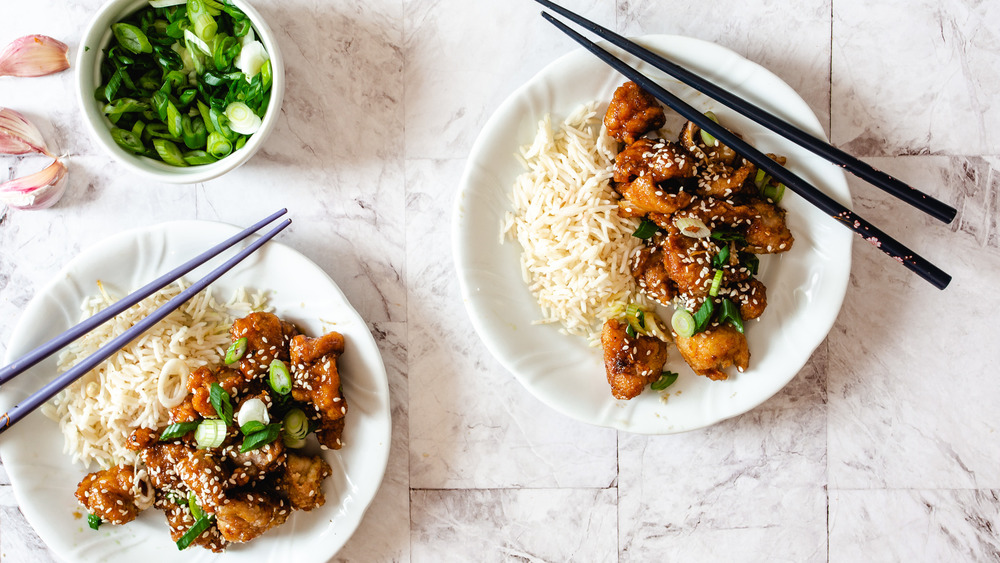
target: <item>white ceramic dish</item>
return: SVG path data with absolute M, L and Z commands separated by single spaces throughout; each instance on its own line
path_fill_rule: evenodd
M 0 453 L 22 512 L 48 546 L 65 561 L 136 562 L 260 561 L 305 563 L 326 561 L 342 547 L 360 522 L 379 487 L 388 459 L 391 431 L 388 383 L 380 353 L 367 326 L 329 276 L 300 253 L 272 241 L 210 286 L 217 297 L 227 299 L 237 287 L 267 290 L 270 304 L 278 315 L 296 323 L 308 334 L 317 335 L 325 329 L 343 333 L 347 348 L 339 364 L 349 409 L 342 450 L 323 452 L 334 473 L 325 483 L 326 505 L 310 512 L 295 512 L 288 522 L 245 545 L 232 545 L 222 557 L 197 546 L 180 552 L 170 539 L 163 513 L 150 509 L 125 526 L 104 525 L 96 532 L 87 527 L 85 512 L 74 498 L 75 487 L 87 470 L 63 454 L 63 440 L 57 424 L 37 410 L 0 436 Z M 97 279 L 122 296 L 240 230 L 227 224 L 182 220 L 124 233 L 106 240 L 77 256 L 30 302 L 14 331 L 5 364 L 78 322 L 82 298 L 96 292 Z M 0 405 L 5 411 L 55 374 L 55 358 L 50 358 L 2 387 Z M 187 275 L 191 281 L 200 278 L 211 268 L 203 266 Z
M 475 328 L 493 355 L 538 399 L 560 412 L 588 423 L 637 433 L 666 434 L 704 427 L 753 409 L 775 394 L 794 377 L 829 331 L 839 311 L 849 279 L 852 233 L 789 192 L 781 203 L 788 211 L 788 223 L 796 239 L 792 251 L 781 255 L 761 256 L 760 278 L 767 287 L 769 305 L 759 322 L 749 322 L 747 334 L 752 357 L 750 369 L 721 383 L 694 375 L 674 349 L 666 368 L 681 374 L 677 382 L 663 393 L 648 390 L 629 402 L 612 398 L 599 348 L 589 348 L 582 338 L 562 335 L 554 325 L 532 325 L 542 313 L 521 278 L 518 243 L 497 243 L 501 219 L 511 208 L 509 194 L 515 177 L 524 171 L 514 156 L 519 146 L 532 142 L 539 120 L 551 112 L 553 124 L 561 121 L 578 105 L 599 99 L 605 109 L 615 88 L 626 80 L 582 48 L 556 60 L 510 96 L 487 122 L 470 155 L 454 210 L 453 227 L 454 252 L 462 296 Z M 673 36 L 647 36 L 639 42 L 823 139 L 822 127 L 806 103 L 785 83 L 763 68 L 722 47 L 695 39 Z M 787 156 L 791 169 L 845 205 L 850 205 L 850 193 L 841 170 L 644 64 L 639 69 L 695 107 L 714 111 L 722 123 L 738 132 L 759 149 Z
M 262 145 L 278 121 L 285 88 L 285 78 L 283 60 L 275 36 L 259 13 L 246 0 L 229 0 L 247 15 L 270 58 L 272 69 L 271 99 L 259 130 L 249 137 L 245 145 L 228 156 L 211 164 L 183 167 L 172 166 L 160 161 L 130 153 L 117 145 L 111 136 L 111 124 L 101 111 L 101 106 L 94 98 L 94 93 L 101 84 L 100 66 L 105 50 L 112 40 L 111 25 L 144 7 L 149 5 L 148 0 L 111 0 L 103 5 L 85 29 L 75 64 L 78 101 L 85 121 L 95 140 L 104 150 L 132 172 L 157 181 L 182 184 L 204 182 L 222 175 L 242 165 L 253 156 Z

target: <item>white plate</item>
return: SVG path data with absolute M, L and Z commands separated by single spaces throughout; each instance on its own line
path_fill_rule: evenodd
M 781 204 L 788 210 L 788 224 L 796 239 L 792 252 L 761 258 L 760 280 L 766 285 L 769 305 L 759 322 L 749 322 L 747 333 L 751 355 L 750 369 L 721 383 L 694 375 L 674 349 L 666 368 L 681 374 L 665 401 L 659 393 L 648 390 L 630 402 L 612 399 L 599 349 L 589 348 L 582 338 L 561 335 L 555 325 L 532 325 L 542 314 L 521 278 L 518 243 L 497 244 L 501 218 L 511 207 L 509 196 L 515 177 L 524 171 L 514 156 L 519 146 L 532 142 L 539 120 L 551 112 L 553 124 L 560 122 L 578 105 L 599 99 L 605 109 L 615 88 L 626 80 L 582 48 L 556 60 L 510 96 L 489 120 L 470 153 L 454 213 L 453 241 L 461 293 L 476 330 L 494 356 L 536 397 L 559 412 L 589 423 L 638 433 L 659 434 L 680 432 L 703 427 L 750 410 L 774 395 L 795 376 L 831 328 L 845 295 L 850 269 L 852 233 L 795 195 L 787 193 Z M 638 42 L 795 124 L 818 137 L 825 138 L 821 126 L 809 107 L 791 88 L 767 70 L 722 47 L 695 39 L 673 36 L 647 36 Z M 841 170 L 644 64 L 637 68 L 698 109 L 714 111 L 722 123 L 736 131 L 761 150 L 787 156 L 792 170 L 848 207 L 851 196 Z
M 103 525 L 97 532 L 88 528 L 84 512 L 73 495 L 86 470 L 62 453 L 63 440 L 57 424 L 36 410 L 0 437 L 0 452 L 22 512 L 48 546 L 64 560 L 104 562 L 183 561 L 285 561 L 298 563 L 328 561 L 353 534 L 380 485 L 388 459 L 391 431 L 388 382 L 379 350 L 365 323 L 333 281 L 321 269 L 295 250 L 272 241 L 210 286 L 218 299 L 228 299 L 237 287 L 268 291 L 269 303 L 278 315 L 299 325 L 307 334 L 318 335 L 325 327 L 343 333 L 347 346 L 339 364 L 349 409 L 342 450 L 323 452 L 334 473 L 324 484 L 327 504 L 310 512 L 295 512 L 288 522 L 245 545 L 232 544 L 222 557 L 200 547 L 179 552 L 172 541 L 162 512 L 151 508 L 126 526 Z M 241 230 L 230 225 L 197 221 L 179 221 L 123 233 L 99 243 L 73 260 L 29 303 L 13 334 L 7 353 L 6 364 L 78 322 L 81 300 L 95 293 L 97 279 L 122 296 Z M 50 358 L 3 387 L 0 403 L 5 411 L 55 374 L 55 358 Z M 216 262 L 187 274 L 190 281 L 201 278 Z

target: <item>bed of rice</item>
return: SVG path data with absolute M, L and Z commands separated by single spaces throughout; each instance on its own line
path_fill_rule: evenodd
M 203 291 L 65 390 L 42 408 L 45 414 L 58 422 L 65 439 L 64 450 L 75 461 L 104 468 L 121 463 L 136 464 L 135 454 L 124 446 L 127 438 L 136 427 L 163 427 L 169 422 L 169 409 L 183 401 L 187 393 L 186 384 L 189 373 L 202 365 L 219 363 L 230 343 L 228 331 L 234 319 L 265 307 L 264 295 L 238 290 L 224 306 L 216 301 L 209 289 Z M 61 353 L 58 361 L 59 371 L 64 372 L 181 292 L 187 286 L 180 281 L 154 294 L 78 340 Z M 89 318 L 115 301 L 98 281 L 100 293 L 83 301 L 81 319 Z
M 523 248 L 521 258 L 522 276 L 541 307 L 542 317 L 537 323 L 561 323 L 563 332 L 586 337 L 592 345 L 598 345 L 601 326 L 606 319 L 621 316 L 627 303 L 635 302 L 648 309 L 649 304 L 639 292 L 628 265 L 629 258 L 642 244 L 641 240 L 631 236 L 638 224 L 638 220 L 620 217 L 617 211 L 618 196 L 610 184 L 617 147 L 615 141 L 606 135 L 596 101 L 579 107 L 555 129 L 548 115 L 540 123 L 533 143 L 521 148 L 519 156 L 527 171 L 517 178 L 510 196 L 514 210 L 505 215 L 501 228 L 501 241 L 517 240 Z

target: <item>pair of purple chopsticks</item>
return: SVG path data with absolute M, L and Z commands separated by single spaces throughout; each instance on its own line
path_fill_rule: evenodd
M 877 228 L 821 191 L 773 160 L 607 51 L 570 29 L 544 11 L 543 17 L 606 63 L 684 117 L 689 120 L 797 193 L 807 201 L 841 223 L 939 289 L 944 289 L 951 280 L 951 276 Z M 797 144 L 839 166 L 892 195 L 945 223 L 952 222 L 957 210 L 923 193 L 795 127 L 787 122 L 607 29 L 547 0 L 535 0 L 543 5 L 646 62 Z
M 257 250 L 291 223 L 290 218 L 285 220 L 250 244 L 234 256 L 170 300 L 134 326 L 110 341 L 93 354 L 53 380 L 0 416 L 0 429 L 1 433 L 133 340 L 172 312 Z M 194 269 L 246 238 L 286 213 L 287 209 L 282 209 L 160 277 L 23 356 L 0 370 L 0 386 L 70 343 Z

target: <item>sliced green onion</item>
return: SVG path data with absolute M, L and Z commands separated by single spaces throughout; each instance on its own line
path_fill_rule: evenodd
M 207 131 L 204 123 L 200 117 L 192 118 L 185 114 L 182 118 L 182 137 L 185 145 L 190 149 L 197 149 L 206 145 L 207 141 Z M 190 163 L 186 157 L 185 161 Z
M 166 122 L 170 134 L 174 137 L 182 137 L 183 133 L 183 119 L 178 109 L 172 102 L 168 100 L 167 105 L 167 117 Z
M 120 45 L 124 48 L 133 53 L 151 53 L 153 49 L 151 44 L 145 33 L 137 27 L 133 25 L 125 23 L 116 23 L 111 26 L 113 34 Z
M 101 518 L 94 514 L 88 513 L 87 519 L 89 527 L 94 530 L 98 530 L 100 526 L 103 522 Z
M 785 185 L 781 182 L 776 185 L 770 184 L 765 187 L 763 191 L 764 197 L 771 200 L 772 202 L 777 203 L 782 199 L 785 191 Z
M 712 232 L 703 221 L 696 217 L 676 217 L 673 222 L 675 227 L 684 235 L 693 238 L 704 238 L 712 235 Z
M 309 421 L 302 409 L 292 408 L 285 416 L 282 423 L 282 438 L 285 445 L 292 448 L 301 448 L 305 443 L 305 439 L 309 432 Z
M 703 331 L 708 327 L 715 309 L 713 299 L 707 297 L 699 309 L 693 316 L 695 323 L 694 333 L 698 333 Z
M 201 54 L 206 56 L 211 55 L 212 51 L 208 44 L 189 29 L 185 29 L 183 36 L 184 38 L 189 44 L 194 46 Z
M 197 429 L 200 423 L 199 421 L 190 421 L 188 422 L 173 423 L 164 428 L 159 437 L 159 441 L 165 441 L 179 438 L 192 431 Z
M 695 320 L 691 313 L 684 309 L 677 309 L 671 317 L 671 324 L 674 331 L 681 337 L 690 337 L 694 334 L 696 325 Z
M 202 518 L 204 515 L 204 513 L 197 501 L 197 497 L 194 492 L 190 492 L 187 500 L 189 508 L 195 520 Z
M 206 449 L 215 448 L 221 445 L 226 438 L 227 430 L 226 424 L 223 420 L 215 419 L 206 419 L 201 421 L 198 427 L 195 431 L 195 439 L 199 449 Z
M 702 129 L 701 128 L 700 133 L 702 140 L 706 146 L 713 147 L 718 146 L 719 144 L 718 140 L 713 136 Z M 714 122 L 719 123 L 718 119 L 713 112 L 709 111 L 704 113 L 704 115 Z
M 250 135 L 256 132 L 260 127 L 262 123 L 261 118 L 250 109 L 245 103 L 236 101 L 229 104 L 226 109 L 225 114 L 229 121 L 230 128 L 237 133 L 245 135 Z
M 245 436 L 249 436 L 249 435 L 264 429 L 266 425 L 262 422 L 257 420 L 251 420 L 245 424 L 240 426 L 240 430 Z
M 710 297 L 716 297 L 718 294 L 723 280 L 724 274 L 723 270 L 719 269 L 721 270 L 716 270 L 712 284 L 709 293 Z
M 754 183 L 758 189 L 763 189 L 763 187 L 769 183 L 770 179 L 770 175 L 766 173 L 763 169 L 757 169 L 754 181 Z
M 187 12 L 195 34 L 206 43 L 214 39 L 218 29 L 218 24 L 211 15 L 208 8 L 203 0 L 187 0 Z
M 260 75 L 261 73 L 261 82 L 263 90 L 269 90 L 272 85 L 273 79 L 273 73 L 270 59 L 268 59 L 261 68 Z
M 657 231 L 658 227 L 653 221 L 643 218 L 640 224 L 632 234 L 633 237 L 639 238 L 645 240 L 651 238 Z
M 242 428 L 250 422 L 257 422 L 264 426 L 270 422 L 270 418 L 266 406 L 262 400 L 258 398 L 252 398 L 245 401 L 241 406 L 237 416 L 237 424 Z
M 233 408 L 230 396 L 218 383 L 212 383 L 210 390 L 210 401 L 219 418 L 226 424 L 230 426 L 233 422 Z
M 230 365 L 240 360 L 246 352 L 248 342 L 246 337 L 242 337 L 233 342 L 227 350 L 225 355 L 224 362 L 226 365 Z
M 269 366 L 269 382 L 272 389 L 281 395 L 287 395 L 291 390 L 292 384 L 290 372 L 286 364 L 282 361 L 278 359 L 274 359 Z
M 651 389 L 656 390 L 663 390 L 670 386 L 678 379 L 679 375 L 676 372 L 664 371 L 658 379 L 650 385 Z
M 121 147 L 126 150 L 133 153 L 141 153 L 145 151 L 145 147 L 138 136 L 137 136 L 130 131 L 119 128 L 112 128 L 111 133 L 112 139 Z
M 728 322 L 742 334 L 744 331 L 744 326 L 740 311 L 738 306 L 728 299 L 724 298 L 721 301 L 721 305 L 719 317 L 720 323 Z
M 730 245 L 724 245 L 717 254 L 712 257 L 712 266 L 715 268 L 721 268 L 728 264 L 730 255 Z
M 258 41 L 251 41 L 244 44 L 240 52 L 239 57 L 235 64 L 236 67 L 241 70 L 248 79 L 256 76 L 264 65 L 269 59 L 269 55 L 263 45 Z
M 213 517 L 204 514 L 201 518 L 197 519 L 190 529 L 179 539 L 175 542 L 179 550 L 183 550 L 190 546 L 193 541 L 204 532 L 210 528 L 213 522 Z
M 197 104 L 198 110 L 201 116 L 206 128 L 207 132 L 210 133 L 215 132 L 215 128 L 213 124 L 212 124 L 209 107 L 198 99 Z
M 246 436 L 240 448 L 240 452 L 243 453 L 257 449 L 275 441 L 281 432 L 282 423 L 273 423 L 265 426 L 263 429 Z
M 747 252 L 739 252 L 740 263 L 749 271 L 751 275 L 755 275 L 758 273 L 759 265 L 759 258 L 755 254 Z
M 184 153 L 184 160 L 190 165 L 202 165 L 217 162 L 218 159 L 210 155 L 205 150 L 195 150 Z
M 207 135 L 207 152 L 217 159 L 220 159 L 232 153 L 232 143 L 224 136 L 218 132 L 215 131 Z
M 636 338 L 638 335 L 634 328 L 631 324 L 627 324 L 626 326 L 626 330 L 625 331 L 627 336 L 631 338 Z
M 184 160 L 183 155 L 177 145 L 168 139 L 161 138 L 157 138 L 153 140 L 153 146 L 157 153 L 164 162 L 176 166 L 189 166 Z

